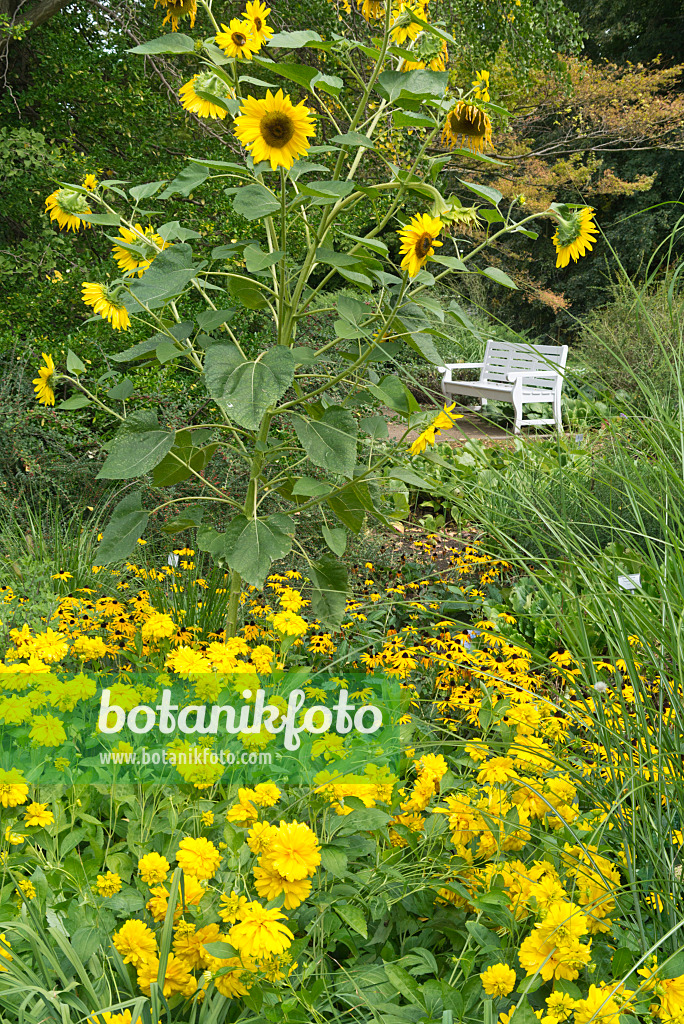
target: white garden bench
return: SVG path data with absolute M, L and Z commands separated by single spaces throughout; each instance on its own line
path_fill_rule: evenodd
M 453 396 L 472 396 L 480 399 L 479 409 L 485 406 L 488 400 L 504 401 L 513 404 L 515 412 L 514 432 L 518 434 L 522 425 L 540 425 L 555 424 L 558 429 L 562 430 L 561 396 L 568 346 L 560 346 L 513 344 L 489 339 L 487 344 L 483 363 L 460 363 L 437 367 L 442 374 L 441 389 L 447 400 Z M 553 419 L 523 419 L 523 406 L 532 403 L 551 403 L 553 407 Z M 480 380 L 472 382 L 454 379 L 453 371 L 465 369 L 480 369 Z

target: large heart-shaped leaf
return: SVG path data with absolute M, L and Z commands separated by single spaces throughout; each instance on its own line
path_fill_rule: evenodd
M 275 560 L 286 556 L 291 549 L 294 527 L 288 516 L 278 514 L 265 519 L 248 519 L 243 515 L 236 517 L 229 525 L 223 537 L 223 554 L 230 568 L 238 572 L 248 584 L 261 588 L 270 570 L 271 563 Z
M 128 557 L 134 550 L 146 527 L 149 513 L 142 509 L 141 492 L 137 491 L 126 495 L 115 507 L 110 520 L 103 533 L 102 540 L 98 548 L 94 564 L 100 566 Z
M 351 478 L 356 460 L 358 426 L 350 412 L 340 406 L 332 406 L 324 411 L 323 417 L 317 420 L 300 418 L 295 420 L 295 428 L 299 441 L 312 462 L 324 469 Z
M 244 360 L 238 349 L 231 345 L 213 345 L 206 353 L 204 371 L 207 388 L 214 399 L 222 404 L 229 416 L 246 429 L 257 429 L 267 409 L 278 401 L 292 382 L 294 376 L 295 360 L 289 349 L 279 346 L 269 350 L 256 360 Z
M 110 453 L 97 476 L 98 479 L 111 479 L 116 480 L 131 479 L 144 475 L 160 463 L 173 446 L 175 437 L 175 431 L 160 430 L 156 415 L 150 410 L 142 410 L 133 413 L 125 420 L 111 445 Z

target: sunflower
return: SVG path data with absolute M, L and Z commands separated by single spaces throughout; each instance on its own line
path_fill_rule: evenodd
M 86 214 L 91 212 L 85 196 L 82 192 L 67 188 L 61 188 L 54 191 L 45 201 L 45 205 L 49 212 L 50 219 L 57 222 L 60 229 L 72 230 L 76 232 L 79 228 L 91 226 L 81 220 L 78 214 Z
M 405 0 L 399 0 L 392 10 L 390 37 L 395 44 L 402 45 L 417 38 L 423 30 L 423 26 L 411 18 L 415 14 L 425 21 L 426 17 L 425 4 L 419 1 L 412 4 Z
M 112 293 L 106 286 L 96 283 L 87 283 L 83 283 L 83 299 L 84 303 L 93 307 L 95 313 L 100 315 L 104 319 L 109 320 L 113 328 L 119 330 L 126 330 L 130 325 L 130 319 L 128 313 L 123 304 L 117 301 L 117 292 Z
M 271 9 L 265 6 L 262 0 L 248 0 L 244 14 L 244 21 L 251 25 L 254 38 L 262 45 L 273 36 L 273 29 L 266 24 L 266 18 L 271 13 Z
M 385 9 L 384 3 L 380 0 L 363 0 L 360 11 L 365 20 L 369 22 L 372 20 L 378 20 L 384 17 Z
M 575 262 L 593 248 L 598 229 L 594 221 L 594 209 L 586 206 L 578 210 L 571 210 L 567 207 L 560 207 L 565 216 L 558 214 L 558 225 L 552 240 L 555 246 L 557 254 L 556 267 L 563 268 L 567 267 L 571 257 Z
M 451 148 L 457 145 L 459 136 L 462 138 L 462 144 L 474 152 L 483 152 L 486 145 L 492 145 L 491 126 L 491 121 L 488 115 L 476 106 L 458 101 L 455 106 L 448 114 L 442 133 L 442 140 Z
M 215 38 L 216 44 L 230 57 L 250 60 L 253 54 L 261 48 L 261 40 L 254 35 L 251 21 L 232 19 L 229 26 L 222 24 L 223 31 L 218 33 Z
M 39 376 L 32 381 L 36 387 L 34 389 L 39 403 L 48 406 L 54 406 L 55 402 L 55 397 L 52 385 L 55 374 L 55 365 L 51 355 L 42 352 L 42 357 L 45 362 L 45 366 L 40 366 L 38 372 Z
M 414 50 L 415 54 L 420 58 L 416 61 L 405 60 L 401 66 L 402 71 L 420 70 L 427 68 L 433 71 L 445 71 L 449 59 L 447 45 L 445 40 L 437 40 L 423 32 L 418 38 Z
M 315 127 L 311 117 L 311 111 L 301 102 L 294 107 L 289 96 L 285 96 L 281 88 L 274 96 L 269 89 L 265 98 L 261 100 L 248 96 L 241 106 L 241 114 L 235 120 L 235 133 L 239 141 L 250 150 L 254 163 L 269 160 L 274 171 L 276 167 L 291 168 L 295 159 L 305 155 L 309 147 L 308 137 L 315 134 Z
M 489 86 L 490 72 L 484 69 L 477 73 L 476 79 L 472 81 L 472 87 L 474 91 L 474 99 L 486 102 L 490 102 Z
M 114 245 L 112 252 L 115 260 L 121 269 L 132 273 L 137 272 L 140 277 L 143 273 L 159 250 L 151 245 L 144 247 L 150 251 L 147 257 L 142 257 L 137 253 L 131 251 L 120 245 Z M 139 235 L 127 228 L 121 226 L 117 238 L 122 243 L 139 246 L 144 244 Z M 140 223 L 134 225 L 139 233 L 144 235 L 162 249 L 169 245 L 149 226 L 144 229 Z
M 94 192 L 98 186 L 98 181 L 96 176 L 92 174 L 88 174 L 84 179 L 83 183 L 83 187 L 90 192 Z
M 190 27 L 194 27 L 197 11 L 197 4 L 196 0 L 155 0 L 155 8 L 159 3 L 167 12 L 162 24 L 163 25 L 170 21 L 173 33 L 177 31 L 181 20 L 189 17 Z
M 401 242 L 400 252 L 404 257 L 401 264 L 402 268 L 407 269 L 410 277 L 414 277 L 434 253 L 434 246 L 442 246 L 443 242 L 435 240 L 443 226 L 442 221 L 437 218 L 432 217 L 428 214 L 417 214 L 411 222 L 399 231 Z
M 216 75 L 210 72 L 202 72 L 197 74 L 187 83 L 182 86 L 179 92 L 183 108 L 203 117 L 225 119 L 227 110 L 199 94 L 209 94 L 223 100 L 235 97 L 234 91 L 228 86 Z

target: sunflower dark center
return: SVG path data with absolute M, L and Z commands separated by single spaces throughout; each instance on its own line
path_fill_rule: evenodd
M 247 37 L 242 33 L 236 31 L 232 33 L 232 40 L 234 44 L 238 47 L 244 47 L 247 42 Z
M 480 137 L 484 136 L 485 132 L 485 123 L 484 116 L 481 111 L 473 107 L 465 107 L 460 110 L 453 111 L 449 116 L 449 124 L 452 135 L 456 136 L 460 134 L 465 136 Z
M 254 17 L 253 22 L 255 28 L 257 32 L 260 32 L 262 28 L 262 20 L 257 16 L 258 17 Z
M 281 112 L 272 112 L 265 115 L 262 119 L 260 125 L 262 136 L 268 145 L 277 148 L 281 148 L 287 145 L 295 134 L 295 126 L 293 121 L 288 115 Z
M 432 246 L 433 240 L 432 236 L 429 233 L 425 232 L 417 239 L 415 246 L 415 253 L 421 258 L 427 256 Z

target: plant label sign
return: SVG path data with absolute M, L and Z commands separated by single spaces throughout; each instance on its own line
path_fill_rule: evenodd
M 630 591 L 633 591 L 641 586 L 640 573 L 629 574 L 618 577 L 618 586 L 622 589 Z

